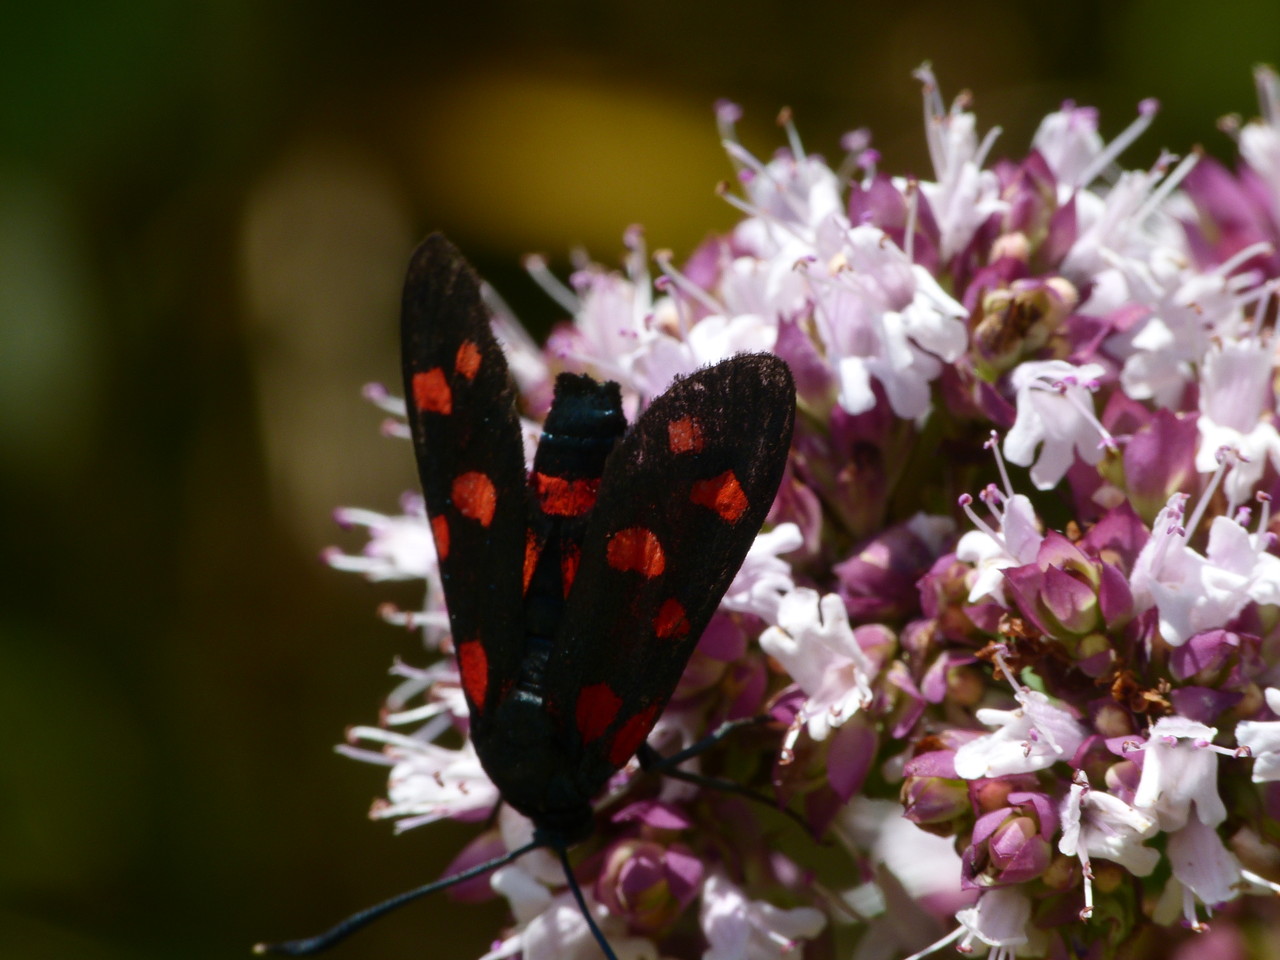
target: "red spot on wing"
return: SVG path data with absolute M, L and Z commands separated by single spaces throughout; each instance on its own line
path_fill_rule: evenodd
M 438 557 L 442 561 L 448 558 L 450 544 L 449 529 L 447 519 L 442 515 L 431 516 L 430 523 Z
M 661 639 L 676 639 L 687 635 L 691 631 L 684 607 L 675 598 L 669 598 L 662 604 L 653 623 L 655 635 Z
M 554 516 L 579 517 L 588 512 L 595 504 L 600 483 L 599 478 L 591 478 L 571 480 L 536 472 L 530 477 L 540 506 L 544 513 Z
M 729 470 L 716 477 L 694 482 L 690 496 L 692 503 L 712 509 L 724 520 L 734 524 L 745 512 L 750 504 L 733 471 Z
M 585 743 L 590 743 L 600 738 L 612 723 L 622 705 L 622 700 L 613 691 L 608 684 L 599 683 L 584 687 L 579 694 L 575 710 L 575 719 L 577 728 Z
M 580 548 L 575 544 L 566 542 L 562 544 L 561 565 L 561 571 L 563 587 L 563 595 L 567 598 L 574 582 L 580 564 L 581 554 Z
M 699 422 L 690 416 L 668 422 L 668 433 L 669 449 L 671 453 L 676 454 L 697 453 L 702 451 L 704 444 L 704 436 Z
M 425 371 L 415 373 L 412 380 L 412 388 L 415 407 L 420 411 L 448 415 L 452 413 L 452 393 L 442 369 L 438 367 Z
M 527 528 L 523 568 L 523 592 L 527 594 L 531 579 L 534 572 L 541 549 L 541 545 L 532 529 Z
M 619 530 L 610 537 L 606 549 L 606 560 L 610 567 L 621 572 L 634 571 L 647 578 L 658 577 L 665 570 L 665 554 L 658 539 L 650 530 L 640 527 L 632 527 Z
M 487 654 L 479 640 L 469 640 L 458 645 L 456 652 L 463 689 L 475 710 L 479 713 L 484 707 L 488 681 L 488 669 Z
M 626 721 L 614 737 L 609 749 L 608 762 L 615 768 L 621 768 L 635 754 L 639 747 L 645 740 L 657 719 L 660 708 L 658 704 L 652 704 Z
M 451 494 L 454 504 L 463 516 L 478 521 L 483 527 L 488 527 L 492 520 L 496 509 L 497 493 L 493 483 L 485 474 L 473 471 L 461 474 L 453 481 Z
M 466 340 L 459 347 L 455 359 L 455 371 L 470 381 L 474 379 L 481 365 L 482 355 L 480 349 L 474 341 Z

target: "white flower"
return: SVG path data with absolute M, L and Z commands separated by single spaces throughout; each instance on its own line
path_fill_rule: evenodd
M 1083 742 L 1085 734 L 1081 725 L 1068 711 L 1053 704 L 1043 693 L 1018 687 L 1015 696 L 1021 706 L 1011 711 L 983 708 L 975 712 L 980 723 L 997 728 L 995 732 L 964 743 L 956 750 L 955 763 L 956 774 L 965 779 L 996 777 L 1042 770 L 1061 760 L 1070 760 Z
M 1145 309 L 1148 315 L 1129 330 L 1110 336 L 1104 344 L 1108 353 L 1125 361 L 1119 380 L 1126 394 L 1135 399 L 1152 400 L 1157 406 L 1180 409 L 1187 387 L 1195 382 L 1197 370 L 1214 337 L 1237 339 L 1245 329 L 1244 300 L 1254 279 L 1247 273 L 1232 273 L 1243 262 L 1260 251 L 1251 246 L 1208 272 L 1194 272 L 1188 267 L 1185 255 L 1164 249 L 1149 261 L 1125 261 L 1106 273 L 1090 300 L 1092 310 L 1105 311 Z
M 1061 805 L 1062 836 L 1059 842 L 1059 851 L 1065 855 L 1079 857 L 1084 878 L 1085 906 L 1081 917 L 1088 917 L 1093 909 L 1092 873 L 1090 859 L 1094 856 L 1120 864 L 1136 876 L 1148 876 L 1159 862 L 1159 851 L 1144 846 L 1142 842 L 1157 833 L 1156 821 L 1111 794 L 1090 789 L 1087 775 L 1077 771 L 1068 795 Z
M 1248 748 L 1255 760 L 1252 777 L 1253 783 L 1280 780 L 1280 721 L 1242 721 L 1236 725 L 1235 736 L 1240 746 Z M 1280 714 L 1280 688 L 1270 687 L 1265 690 L 1266 703 L 1273 713 Z
M 803 537 L 797 524 L 787 522 L 757 535 L 743 563 L 726 592 L 720 606 L 727 610 L 752 613 L 769 623 L 776 623 L 782 597 L 794 589 L 790 564 L 781 556 L 797 549 L 802 545 Z
M 1079 228 L 1075 242 L 1064 258 L 1060 269 L 1063 275 L 1079 285 L 1084 281 L 1094 281 L 1111 270 L 1143 269 L 1143 265 L 1163 260 L 1170 262 L 1188 260 L 1186 238 L 1172 213 L 1178 208 L 1173 189 L 1195 163 L 1196 155 L 1192 154 L 1171 172 L 1167 169 L 1174 157 L 1164 155 L 1149 171 L 1123 171 L 1104 195 L 1083 188 L 1074 193 Z M 1081 308 L 1092 314 L 1097 308 L 1110 306 L 1092 295 Z M 1101 171 L 1100 156 L 1081 178 L 1090 178 Z M 1104 286 L 1098 293 L 1107 293 L 1110 288 Z M 1110 148 L 1103 156 L 1111 156 L 1114 151 Z
M 1219 468 L 1219 450 L 1224 447 L 1233 449 L 1238 455 L 1232 462 L 1225 484 L 1228 501 L 1228 514 L 1247 499 L 1260 479 L 1267 462 L 1280 469 L 1280 436 L 1271 418 L 1274 394 L 1275 355 L 1266 338 L 1249 338 L 1240 340 L 1218 341 L 1202 359 L 1200 383 L 1200 415 L 1196 423 L 1201 436 L 1195 466 L 1202 472 L 1211 473 Z
M 993 948 L 991 952 L 992 959 L 1015 956 L 1018 947 L 1029 942 L 1028 929 L 1031 910 L 1030 900 L 1016 887 L 1004 887 L 984 891 L 975 905 L 958 912 L 955 917 L 967 932 L 961 946 L 968 944 L 974 937 Z
M 1185 494 L 1174 494 L 1156 519 L 1150 539 L 1140 552 L 1129 580 L 1137 612 L 1157 607 L 1161 636 L 1170 646 L 1180 646 L 1194 634 L 1226 625 L 1251 601 L 1270 604 L 1280 603 L 1280 559 L 1266 551 L 1267 533 L 1251 534 L 1232 517 L 1216 516 L 1211 524 L 1205 557 L 1187 545 L 1187 532 L 1181 525 L 1186 499 Z
M 350 733 L 350 738 L 384 744 L 382 754 L 350 748 L 340 748 L 343 753 L 358 759 L 392 765 L 388 783 L 388 801 L 376 803 L 370 815 L 376 819 L 397 818 L 396 828 L 398 832 L 446 818 L 474 819 L 485 815 L 499 802 L 500 795 L 481 766 L 472 743 L 468 740 L 456 750 L 430 742 L 429 733 L 409 736 L 374 727 L 355 727 Z
M 1191 928 L 1200 931 L 1206 928 L 1198 919 L 1195 906 L 1196 898 L 1210 909 L 1233 899 L 1239 894 L 1238 885 L 1242 879 L 1240 865 L 1235 856 L 1227 850 L 1216 830 L 1192 817 L 1181 828 L 1169 833 L 1167 851 L 1175 882 L 1169 886 L 1181 889 L 1183 918 Z
M 957 559 L 974 564 L 978 575 L 973 580 L 968 599 L 971 604 L 988 596 L 1005 606 L 1003 569 L 1035 562 L 1043 539 L 1031 501 L 1023 494 L 989 500 L 998 522 L 998 529 L 983 525 L 984 529 L 969 531 L 960 538 L 956 548 Z
M 977 529 L 968 532 L 961 537 L 955 550 L 958 560 L 974 564 L 976 571 L 968 598 L 970 604 L 988 596 L 1005 606 L 1003 569 L 1015 566 L 1021 566 L 1035 562 L 1044 539 L 1038 518 L 1029 499 L 1025 495 L 1015 494 L 994 433 L 986 445 L 993 451 L 1004 489 L 991 485 L 981 493 L 981 498 L 988 507 L 996 523 L 994 527 L 981 518 L 971 507 L 972 497 L 966 494 L 960 498 L 961 505 Z
M 626 388 L 636 389 L 636 366 L 646 355 L 653 342 L 659 335 L 652 321 L 656 309 L 646 260 L 647 254 L 639 230 L 630 230 L 625 238 L 629 248 L 626 275 L 593 267 L 580 270 L 571 278 L 578 295 L 580 306 L 574 318 L 574 336 L 570 341 L 569 351 L 575 358 L 592 366 L 605 378 L 617 380 Z
M 797 130 L 788 116 L 784 121 L 790 149 L 780 151 L 769 163 L 763 163 L 747 151 L 738 140 L 733 126 L 740 115 L 740 108 L 728 102 L 718 105 L 717 116 L 722 143 L 747 193 L 747 203 L 734 203 L 753 215 L 738 226 L 736 239 L 749 247 L 752 238 L 764 240 L 765 247 L 776 243 L 779 236 L 792 232 L 804 234 L 814 230 L 819 223 L 843 211 L 841 180 L 820 157 L 807 155 Z
M 960 882 L 962 863 L 952 839 L 927 832 L 904 816 L 901 803 L 895 800 L 878 800 L 859 795 L 846 804 L 837 816 L 838 828 L 832 832 L 859 855 L 868 855 L 873 863 L 882 864 L 898 880 L 913 899 L 955 892 Z
M 968 311 L 945 293 L 927 272 L 917 266 L 878 228 L 863 224 L 846 231 L 828 262 L 809 269 L 816 325 L 838 379 L 840 406 L 854 414 L 871 410 L 877 400 L 871 386 L 873 379 L 881 384 L 895 414 L 906 419 L 921 419 L 930 409 L 929 384 L 941 374 L 943 361 L 954 361 L 963 351 L 968 340 L 963 321 Z
M 777 960 L 798 955 L 800 939 L 810 939 L 818 935 L 825 926 L 826 919 L 820 911 L 807 906 L 783 910 L 763 901 L 748 900 L 743 891 L 720 874 L 712 873 L 703 885 L 700 921 L 710 948 L 703 953 L 703 960 Z
M 1031 478 L 1038 489 L 1047 490 L 1056 486 L 1077 457 L 1092 466 L 1101 460 L 1103 444 L 1112 440 L 1094 414 L 1091 391 L 1105 371 L 1099 364 L 1074 365 L 1058 360 L 1025 362 L 1013 371 L 1010 380 L 1016 392 L 1017 417 L 1004 442 L 1004 455 L 1013 463 L 1024 466 L 1031 465 Z
M 918 960 L 959 939 L 956 951 L 963 954 L 974 953 L 976 940 L 990 948 L 989 957 L 993 960 L 1014 960 L 1020 948 L 1030 945 L 1033 935 L 1038 942 L 1045 938 L 1031 926 L 1031 901 L 1017 886 L 1008 886 L 984 890 L 975 905 L 961 910 L 955 914 L 959 927 L 932 945 L 905 960 Z
M 1137 876 L 1147 876 L 1160 860 L 1158 851 L 1144 846 L 1143 841 L 1155 835 L 1158 828 L 1154 820 L 1110 793 L 1090 789 L 1087 778 L 1081 772 L 1073 783 L 1061 809 L 1063 835 L 1059 843 L 1059 850 L 1067 856 L 1078 855 L 1085 864 L 1090 857 L 1098 857 L 1118 863 Z
M 516 863 L 497 870 L 491 879 L 492 888 L 507 898 L 518 925 L 517 931 L 494 946 L 479 960 L 499 960 L 519 954 L 523 960 L 599 960 L 600 948 L 570 891 L 554 895 L 543 883 Z M 648 939 L 626 936 L 624 925 L 593 900 L 586 889 L 583 893 L 597 923 L 619 960 L 658 960 L 657 947 Z
M 932 72 L 926 65 L 915 72 L 921 81 L 926 113 L 926 137 L 936 182 L 922 181 L 918 185 L 929 203 L 939 229 L 941 259 L 945 262 L 965 249 L 978 229 L 994 214 L 1003 213 L 1009 205 L 1000 197 L 1000 183 L 994 172 L 981 168 L 999 130 L 994 130 L 980 142 L 976 136 L 976 116 L 963 108 L 959 99 L 948 112 L 945 108 Z M 905 190 L 905 182 L 896 185 Z
M 336 521 L 343 527 L 364 527 L 368 529 L 370 539 L 360 555 L 347 555 L 333 547 L 323 553 L 324 560 L 335 569 L 363 574 L 371 581 L 423 579 L 437 576 L 437 558 L 433 537 L 426 518 L 424 502 L 420 495 L 408 494 L 402 500 L 402 515 L 387 515 L 359 508 L 339 508 L 334 514 Z
M 1226 810 L 1217 787 L 1218 754 L 1210 745 L 1217 732 L 1215 728 L 1179 716 L 1165 716 L 1152 725 L 1146 745 L 1141 776 L 1133 801 L 1135 808 L 1154 816 L 1163 832 L 1171 832 L 1185 827 L 1194 804 L 1197 820 L 1214 828 L 1226 818 Z
M 1255 69 L 1255 81 L 1263 111 L 1263 119 L 1245 125 L 1239 132 L 1239 148 L 1242 157 L 1249 166 L 1261 176 L 1270 188 L 1269 193 L 1273 205 L 1272 216 L 1280 219 L 1280 79 L 1272 68 L 1262 66 Z
M 1060 184 L 1070 190 L 1082 185 L 1082 177 L 1093 169 L 1095 160 L 1103 151 L 1105 143 L 1097 131 L 1098 114 L 1096 108 L 1082 107 L 1067 103 L 1059 110 L 1045 116 L 1033 136 L 1031 145 L 1044 159 Z
M 873 667 L 858 643 L 842 599 L 836 594 L 821 596 L 813 589 L 800 587 L 783 596 L 778 611 L 778 626 L 769 627 L 759 638 L 762 649 L 777 660 L 808 696 L 796 722 L 805 724 L 813 740 L 822 740 L 871 700 L 870 682 Z

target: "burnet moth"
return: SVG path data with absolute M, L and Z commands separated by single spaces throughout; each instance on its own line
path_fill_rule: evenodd
M 364 910 L 318 937 L 256 947 L 257 951 L 301 955 L 317 953 L 409 900 L 486 872 L 540 847 L 557 852 L 579 907 L 606 957 L 615 955 L 593 919 L 571 870 L 566 851 L 593 831 L 593 800 L 615 773 L 644 746 L 708 622 L 754 541 L 779 487 L 790 445 L 795 409 L 795 385 L 786 363 L 769 354 L 739 355 L 679 379 L 627 428 L 618 384 L 571 374 L 560 374 L 531 471 L 526 471 L 515 388 L 480 294 L 480 280 L 453 245 L 435 233 L 412 256 L 402 300 L 402 360 L 409 426 L 437 552 L 463 692 L 470 711 L 470 731 L 482 765 L 506 803 L 533 821 L 533 840 L 523 848 Z

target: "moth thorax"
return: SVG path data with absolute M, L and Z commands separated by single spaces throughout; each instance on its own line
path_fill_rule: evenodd
M 562 373 L 556 380 L 553 404 L 548 414 L 538 452 L 539 459 L 560 454 L 598 459 L 600 464 L 626 429 L 626 419 L 622 412 L 619 385 L 613 382 L 600 383 L 587 376 Z

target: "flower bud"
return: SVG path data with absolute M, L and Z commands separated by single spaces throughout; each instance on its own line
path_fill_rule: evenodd
M 700 887 L 704 869 L 703 863 L 685 847 L 678 845 L 667 846 L 650 840 L 632 839 L 615 844 L 606 854 L 604 867 L 596 883 L 595 894 L 611 912 L 626 919 L 631 928 L 640 931 L 657 931 L 669 926 L 691 902 Z

